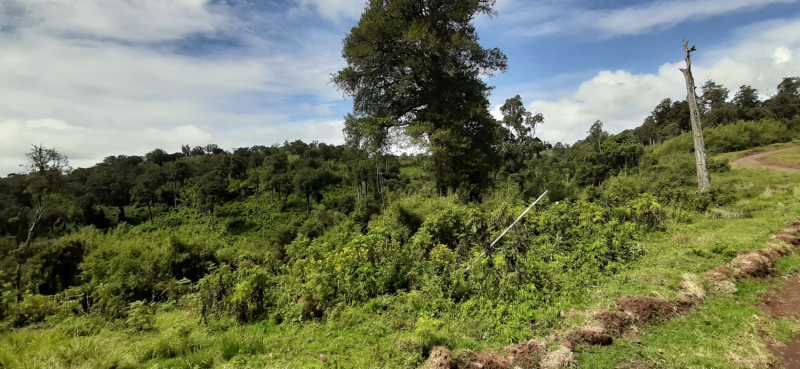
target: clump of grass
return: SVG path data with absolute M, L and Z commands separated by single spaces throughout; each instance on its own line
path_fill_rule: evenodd
M 680 245 L 682 245 L 690 243 L 694 241 L 694 238 L 691 237 L 686 234 L 682 233 L 679 233 L 675 235 L 673 239 L 674 239 L 675 244 Z
M 733 208 L 734 209 L 717 208 L 708 210 L 708 215 L 710 219 L 743 219 L 752 218 L 753 214 L 749 211 L 746 210 Z

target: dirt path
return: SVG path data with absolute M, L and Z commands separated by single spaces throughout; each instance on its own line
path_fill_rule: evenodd
M 800 276 L 796 275 L 784 276 L 784 286 L 781 290 L 763 298 L 762 302 L 759 306 L 764 312 L 777 319 L 797 319 L 800 315 Z M 786 369 L 800 369 L 800 335 L 787 344 L 777 343 L 770 344 L 768 347 L 771 353 L 777 358 L 781 360 L 779 364 L 772 366 L 777 368 L 782 367 Z
M 790 275 L 784 277 L 785 287 L 771 295 L 764 297 L 759 307 L 766 313 L 777 319 L 800 319 L 800 275 Z M 767 346 L 770 351 L 780 362 L 769 366 L 775 368 L 800 369 L 800 335 L 786 344 L 774 342 Z M 786 151 L 793 148 L 782 149 L 763 152 L 741 157 L 734 161 L 733 164 L 774 170 L 793 173 L 800 173 L 799 169 L 761 163 L 760 159 Z
M 771 169 L 784 172 L 796 173 L 800 173 L 800 169 L 786 167 L 766 164 L 762 163 L 759 159 L 786 151 L 793 148 L 786 148 L 784 149 L 774 150 L 741 157 L 741 158 L 735 160 L 733 164 L 744 166 L 756 167 L 760 168 Z

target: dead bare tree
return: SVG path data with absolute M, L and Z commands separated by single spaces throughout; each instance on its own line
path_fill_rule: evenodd
M 686 68 L 679 69 L 683 72 L 686 81 L 687 95 L 687 100 L 689 104 L 692 128 L 693 131 L 698 183 L 698 191 L 702 193 L 711 188 L 703 135 L 699 112 L 697 104 L 697 99 L 694 81 L 691 69 L 691 52 L 696 51 L 695 46 L 688 48 L 688 41 L 684 39 L 683 44 L 685 55 Z
M 70 171 L 69 161 L 67 157 L 59 152 L 55 149 L 47 148 L 41 145 L 33 145 L 32 149 L 26 154 L 27 162 L 21 166 L 25 168 L 28 175 L 29 187 L 25 190 L 32 196 L 33 213 L 30 219 L 30 227 L 25 244 L 28 247 L 33 239 L 33 234 L 34 230 L 41 220 L 47 201 L 58 188 L 59 186 L 58 182 L 62 175 Z
M 377 190 L 380 195 L 382 203 L 382 207 L 384 210 L 386 209 L 385 196 L 386 195 L 385 190 L 385 186 L 384 175 L 388 169 L 388 160 L 386 164 L 387 170 L 382 172 L 379 163 L 380 156 L 376 156 L 376 186 Z

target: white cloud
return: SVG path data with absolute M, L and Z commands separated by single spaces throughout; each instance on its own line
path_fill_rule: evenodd
M 793 56 L 792 52 L 787 47 L 781 46 L 775 50 L 772 56 L 776 64 L 781 64 L 786 63 L 792 60 Z
M 30 144 L 43 144 L 48 147 L 53 147 L 69 156 L 72 165 L 78 167 L 89 167 L 102 160 L 105 156 L 123 154 L 142 154 L 156 147 L 179 149 L 181 144 L 193 144 L 198 145 L 210 142 L 212 135 L 207 129 L 190 125 L 160 128 L 152 127 L 142 129 L 138 127 L 103 127 L 92 129 L 73 125 L 63 120 L 51 119 L 27 120 L 14 120 L 0 121 L 0 153 L 0 166 L 4 174 L 19 171 L 18 165 L 22 162 L 22 156 L 12 156 L 11 153 L 25 153 L 31 148 Z
M 320 14 L 323 17 L 334 22 L 339 22 L 345 19 L 357 19 L 365 8 L 366 0 L 297 0 L 298 3 L 304 6 L 315 8 Z
M 230 135 L 230 139 L 236 142 L 237 147 L 250 146 L 258 144 L 267 145 L 275 143 L 282 143 L 287 140 L 291 142 L 299 139 L 305 142 L 310 142 L 316 140 L 329 144 L 340 144 L 344 142 L 342 131 L 344 127 L 344 121 L 340 119 L 338 120 L 317 120 L 297 122 L 289 124 L 274 126 L 255 127 L 247 130 L 239 130 Z M 320 137 L 326 137 L 328 139 L 321 141 Z
M 695 0 L 653 1 L 646 4 L 634 5 L 618 9 L 603 9 L 599 10 L 576 7 L 573 0 L 551 0 L 521 1 L 517 0 L 517 9 L 502 14 L 513 34 L 532 37 L 550 34 L 561 33 L 589 32 L 600 37 L 608 37 L 640 34 L 655 29 L 672 27 L 682 22 L 702 19 L 738 11 L 752 10 L 776 3 L 794 3 L 798 0 Z M 509 8 L 509 4 L 503 4 L 504 8 Z
M 679 68 L 684 66 L 682 62 L 663 64 L 657 74 L 634 74 L 624 71 L 604 71 L 582 83 L 572 96 L 556 101 L 541 99 L 528 104 L 530 110 L 543 113 L 545 117 L 545 124 L 539 131 L 543 139 L 551 141 L 573 142 L 584 137 L 591 124 L 598 119 L 605 123 L 605 129 L 614 133 L 639 126 L 659 101 L 666 97 L 679 100 L 686 99 L 685 83 Z M 693 62 L 693 73 L 698 85 L 711 78 L 731 90 L 731 98 L 741 85 L 750 85 L 762 92 L 762 97 L 769 91 L 773 91 L 784 76 L 800 76 L 800 64 L 776 61 L 791 60 L 791 54 L 800 52 L 800 19 L 778 22 L 767 22 L 748 27 L 739 34 L 747 36 L 734 46 L 721 49 L 706 51 L 700 46 Z
M 235 50 L 236 54 L 211 54 L 200 57 L 178 53 L 159 41 L 180 41 L 197 33 L 212 32 L 238 21 L 224 12 L 211 8 L 205 0 L 71 0 L 34 0 L 20 4 L 0 1 L 0 29 L 11 27 L 13 31 L 0 33 L 0 134 L 0 176 L 16 171 L 30 145 L 39 143 L 58 148 L 71 158 L 75 166 L 92 165 L 108 155 L 140 155 L 157 147 L 178 151 L 181 144 L 199 145 L 213 142 L 227 148 L 249 144 L 270 144 L 294 139 L 334 141 L 341 140 L 341 130 L 312 121 L 296 121 L 310 116 L 325 117 L 332 114 L 330 102 L 341 99 L 335 88 L 329 84 L 329 75 L 341 66 L 339 35 L 306 32 L 301 43 L 278 43 L 250 34 L 241 35 L 244 45 Z M 301 95 L 316 103 L 306 108 L 291 101 Z

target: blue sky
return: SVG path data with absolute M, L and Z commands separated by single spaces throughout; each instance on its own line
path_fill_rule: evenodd
M 0 175 L 17 171 L 30 145 L 41 143 L 65 152 L 76 166 L 89 166 L 112 154 L 140 155 L 157 147 L 176 152 L 181 144 L 200 145 L 214 142 L 228 149 L 259 144 L 267 145 L 297 139 L 342 143 L 342 117 L 352 106 L 329 82 L 330 74 L 342 67 L 341 39 L 357 21 L 364 2 L 358 0 L 0 0 L 0 121 Z M 536 131 L 544 140 L 571 142 L 583 137 L 589 126 L 599 118 L 612 133 L 637 126 L 663 97 L 683 99 L 686 91 L 678 68 L 682 60 L 681 40 L 685 37 L 697 46 L 694 75 L 699 82 L 711 77 L 734 91 L 742 84 L 753 85 L 766 96 L 784 76 L 800 76 L 800 3 L 796 0 L 662 0 L 658 1 L 566 0 L 497 0 L 498 17 L 475 20 L 483 45 L 501 48 L 509 58 L 509 72 L 491 78 L 493 113 L 508 98 L 520 94 L 529 110 L 544 113 L 546 124 Z

